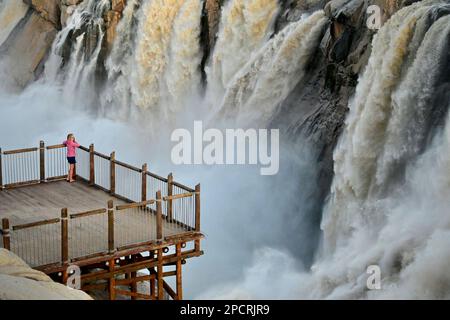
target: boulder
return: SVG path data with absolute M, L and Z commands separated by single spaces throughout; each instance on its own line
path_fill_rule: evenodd
M 29 267 L 23 260 L 13 253 L 0 247 L 0 300 L 92 300 L 91 297 L 82 291 L 70 288 L 55 282 L 45 274 Z
M 42 67 L 51 47 L 57 33 L 57 31 L 52 23 L 45 19 L 35 11 L 30 11 L 28 15 L 23 19 L 20 24 L 10 36 L 2 45 L 0 52 L 2 57 L 1 72 L 11 87 L 19 89 L 24 87 L 31 81 L 35 80 L 42 71 Z

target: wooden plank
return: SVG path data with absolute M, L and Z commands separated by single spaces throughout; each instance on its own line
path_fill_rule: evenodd
M 108 249 L 110 253 L 114 252 L 115 250 L 114 230 L 114 219 L 113 200 L 109 200 L 108 203 Z
M 200 232 L 200 189 L 200 184 L 197 184 L 195 188 L 195 230 L 198 232 Z M 195 251 L 200 251 L 200 240 L 195 240 Z
M 3 246 L 6 250 L 10 250 L 10 234 L 9 225 L 9 221 L 7 218 L 3 218 L 2 221 L 2 230 Z
M 109 299 L 111 300 L 115 300 L 116 296 L 115 281 L 115 276 L 114 272 L 115 266 L 115 259 L 110 259 L 109 262 L 109 272 L 112 273 L 108 282 L 109 286 Z
M 2 150 L 0 147 L 0 191 L 2 191 L 4 186 L 3 185 L 2 167 Z
M 67 147 L 63 144 L 57 144 L 59 145 L 55 145 L 47 146 L 46 148 L 47 150 L 58 149 Z
M 80 145 L 79 149 L 85 151 L 85 152 L 89 152 L 89 149 L 87 147 L 81 146 Z
M 28 181 L 21 182 L 9 184 L 4 185 L 4 188 L 7 189 L 11 189 L 28 186 L 35 185 L 40 183 L 40 180 L 32 180 Z
M 153 204 L 157 200 L 152 199 L 151 200 L 139 202 L 132 203 L 128 204 L 120 205 L 116 206 L 116 210 L 123 210 L 133 208 L 145 207 L 145 206 Z
M 46 179 L 47 182 L 52 182 L 64 180 L 67 178 L 67 175 L 63 175 L 61 176 L 51 177 Z
M 163 287 L 169 295 L 173 300 L 180 300 L 182 299 L 178 299 L 177 295 L 173 289 L 172 289 L 166 281 L 162 280 L 163 282 Z
M 152 300 L 152 298 L 150 295 L 134 292 L 128 292 L 130 291 L 115 289 L 116 294 L 129 296 L 139 298 L 148 300 Z
M 95 183 L 95 163 L 94 148 L 94 144 L 91 144 L 89 147 L 89 169 L 90 174 L 89 175 L 89 183 L 90 185 L 94 185 Z
M 34 148 L 30 148 L 20 149 L 4 151 L 3 154 L 5 155 L 9 155 L 23 153 L 34 152 L 39 150 L 39 148 L 35 147 Z
M 68 212 L 67 208 L 63 208 L 61 211 L 61 255 L 62 263 L 67 263 L 69 262 L 69 258 L 68 247 L 69 249 L 68 240 Z
M 131 170 L 134 171 L 141 173 L 142 170 L 141 169 L 125 163 L 117 160 L 114 160 L 114 163 L 117 165 L 119 165 L 126 168 Z
M 173 217 L 173 208 L 172 204 L 173 196 L 173 176 L 171 172 L 168 176 L 167 181 L 168 179 L 167 185 L 168 189 L 167 192 L 168 196 L 163 198 L 165 202 L 166 200 L 167 202 L 167 218 L 171 221 Z
M 61 221 L 60 218 L 53 218 L 55 219 L 50 219 L 29 223 L 13 226 L 12 228 L 14 231 L 31 228 L 34 227 L 46 225 L 59 223 Z
M 44 141 L 40 141 L 39 152 L 39 158 L 40 176 L 40 181 L 43 182 L 45 181 L 45 145 Z
M 92 281 L 96 281 L 104 279 L 108 279 L 112 274 L 122 274 L 126 272 L 136 271 L 148 268 L 156 267 L 159 263 L 158 259 L 153 258 L 141 261 L 124 266 L 121 266 L 115 269 L 113 272 L 109 271 L 100 271 L 92 273 L 81 275 L 81 279 L 83 282 Z M 202 256 L 203 252 L 195 252 L 194 250 L 185 251 L 181 256 L 183 260 L 194 257 Z M 171 263 L 175 263 L 178 259 L 175 254 L 163 256 L 163 266 Z
M 178 187 L 188 192 L 195 192 L 195 189 L 190 188 L 178 182 L 174 181 L 173 182 L 172 181 L 173 185 Z
M 74 214 L 70 214 L 70 218 L 73 219 L 75 219 L 90 216 L 106 213 L 107 211 L 107 209 L 103 208 L 101 209 L 92 210 L 88 211 Z
M 152 173 L 148 171 L 147 170 L 146 174 L 153 178 L 161 181 L 167 183 L 167 179 L 156 174 Z
M 103 154 L 96 151 L 94 151 L 94 156 L 97 156 L 106 160 L 110 161 L 111 159 L 111 157 Z M 87 151 L 89 152 L 89 148 Z
M 115 194 L 115 156 L 115 152 L 112 152 L 110 156 L 110 190 L 111 194 Z
M 157 285 L 158 295 L 157 293 L 158 300 L 163 300 L 164 296 L 163 289 L 164 291 L 163 280 L 163 253 L 161 249 L 159 249 L 157 253 Z
M 147 178 L 146 173 L 147 169 L 147 165 L 146 163 L 142 165 L 141 180 L 141 201 L 143 202 L 147 200 Z
M 176 254 L 177 258 L 176 267 L 176 294 L 177 300 L 182 300 L 183 298 L 182 285 L 182 274 L 181 255 L 181 243 L 177 243 L 179 244 L 176 244 Z
M 161 191 L 157 191 L 156 195 L 157 219 L 156 228 L 157 240 L 160 241 L 163 239 L 163 234 L 162 229 L 163 231 L 162 224 L 162 210 L 161 195 Z
M 163 199 L 164 201 L 168 201 L 168 203 L 171 203 L 171 200 L 181 199 L 183 198 L 192 197 L 193 195 L 193 193 L 185 193 L 181 194 L 173 195 L 164 196 Z

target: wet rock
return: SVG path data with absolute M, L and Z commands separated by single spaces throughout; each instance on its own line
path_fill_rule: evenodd
M 200 39 L 203 50 L 203 56 L 201 64 L 202 76 L 204 83 L 206 80 L 206 75 L 204 71 L 205 67 L 210 55 L 213 50 L 217 36 L 221 15 L 221 8 L 224 0 L 205 0 L 202 14 L 201 25 L 202 25 Z

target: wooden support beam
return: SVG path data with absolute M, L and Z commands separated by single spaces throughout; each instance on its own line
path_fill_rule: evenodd
M 163 253 L 161 249 L 160 248 L 157 252 L 157 284 L 158 292 L 157 297 L 158 295 L 158 300 L 163 300 L 164 298 L 163 276 Z
M 10 250 L 10 230 L 9 219 L 7 218 L 3 218 L 2 221 L 2 231 L 3 247 L 8 250 Z
M 114 213 L 113 206 L 114 208 L 113 200 L 109 200 L 107 204 L 108 208 L 108 249 L 109 253 L 113 253 L 115 250 L 114 230 Z
M 39 151 L 39 155 L 40 173 L 40 181 L 43 182 L 45 181 L 45 145 L 44 141 L 40 141 Z
M 176 255 L 177 259 L 176 264 L 176 294 L 177 300 L 181 300 L 183 299 L 182 286 L 182 268 L 181 247 L 181 243 L 177 243 L 179 244 L 176 244 Z
M 134 300 L 137 298 L 148 300 L 150 300 L 153 298 L 149 295 L 143 294 L 135 292 L 131 292 L 124 290 L 116 290 L 116 292 L 117 294 L 129 296 Z
M 156 284 L 155 277 L 154 277 L 150 279 L 150 295 L 151 295 L 153 300 L 156 300 Z M 156 275 L 156 270 L 155 272 L 154 267 L 150 267 L 152 268 L 148 268 L 150 275 Z M 152 261 L 155 257 L 154 251 L 149 251 L 149 257 Z
M 2 150 L 0 147 L 0 191 L 2 191 L 4 187 L 3 184 L 2 168 Z
M 172 222 L 173 212 L 173 202 L 172 198 L 169 198 L 167 201 L 167 217 L 170 223 L 171 220 Z M 173 176 L 171 172 L 168 176 L 167 180 L 168 180 L 167 184 L 168 188 L 167 193 L 168 197 L 172 197 L 173 195 Z
M 156 228 L 157 239 L 158 241 L 162 241 L 163 240 L 162 215 L 162 204 L 161 191 L 157 191 L 156 196 L 157 219 Z M 158 252 L 160 251 L 159 249 Z
M 148 169 L 147 164 L 143 164 L 142 168 L 141 179 L 141 201 L 143 202 L 147 200 L 147 173 L 146 175 L 147 169 Z
M 111 274 L 111 275 L 108 281 L 109 289 L 109 300 L 115 300 L 116 298 L 115 279 L 114 268 L 115 270 L 115 259 L 110 259 L 109 262 L 109 271 Z
M 200 232 L 200 184 L 197 184 L 195 187 L 195 231 Z M 195 251 L 199 252 L 200 250 L 200 240 L 195 240 Z
M 63 208 L 62 210 L 61 208 L 61 259 L 63 264 L 67 264 L 69 262 L 69 258 L 68 247 L 69 249 L 68 240 L 68 210 L 67 208 Z
M 90 185 L 94 185 L 95 183 L 95 157 L 94 144 L 91 144 L 89 147 L 89 160 L 90 166 L 89 183 Z
M 110 156 L 110 192 L 111 194 L 115 194 L 115 152 L 112 152 Z
M 165 290 L 168 294 L 173 300 L 179 300 L 175 292 L 169 285 L 166 281 L 163 280 L 163 286 Z

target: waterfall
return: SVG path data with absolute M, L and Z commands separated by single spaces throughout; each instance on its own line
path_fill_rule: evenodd
M 224 7 L 220 24 L 218 38 L 210 65 L 206 70 L 208 77 L 208 83 L 214 99 L 222 94 L 235 74 L 240 70 L 258 49 L 260 49 L 269 38 L 273 30 L 273 24 L 279 10 L 279 5 L 277 0 L 232 0 Z
M 124 9 L 122 18 L 117 26 L 117 36 L 114 42 L 110 55 L 106 61 L 107 81 L 103 94 L 101 96 L 101 104 L 103 115 L 111 115 L 116 118 L 128 119 L 130 115 L 131 103 L 131 72 L 133 64 L 133 54 L 136 38 L 138 19 L 141 17 L 142 12 L 140 9 L 141 0 L 129 0 Z
M 14 28 L 25 15 L 27 12 L 29 7 L 22 1 L 12 0 L 3 0 L 0 4 L 0 46 L 3 44 L 13 30 Z
M 313 289 L 304 294 L 309 296 L 339 298 L 378 297 L 394 297 L 398 295 L 408 298 L 428 297 L 435 298 L 448 298 L 449 280 L 443 282 L 438 279 L 449 279 L 442 271 L 426 262 L 431 255 L 437 265 L 449 265 L 450 256 L 442 250 L 450 244 L 450 236 L 446 228 L 450 223 L 445 205 L 450 190 L 449 161 L 450 121 L 448 114 L 449 103 L 434 103 L 434 97 L 440 90 L 438 84 L 449 83 L 448 66 L 448 53 L 450 46 L 450 6 L 447 1 L 423 1 L 400 10 L 381 28 L 372 43 L 372 52 L 366 69 L 359 81 L 346 123 L 346 127 L 334 154 L 334 168 L 335 174 L 330 197 L 325 209 L 322 224 L 324 234 L 323 251 L 313 268 Z M 366 267 L 372 264 L 378 264 L 382 271 L 384 291 L 366 292 Z M 436 121 L 444 119 L 445 131 L 436 126 Z M 441 240 L 446 245 L 435 245 Z
M 269 120 L 277 112 L 277 107 L 287 96 L 292 90 L 305 76 L 305 69 L 317 49 L 326 24 L 328 20 L 322 11 L 318 11 L 308 17 L 290 24 L 279 33 L 257 52 L 251 60 L 237 73 L 228 86 L 222 103 L 217 110 L 216 118 L 236 118 L 239 125 L 253 125 L 258 124 L 267 125 Z
M 202 6 L 200 0 L 186 0 L 182 1 L 170 0 L 162 1 L 147 1 L 143 8 L 143 16 L 140 22 L 137 43 L 134 55 L 134 67 L 131 74 L 132 87 L 131 85 L 132 100 L 135 105 L 143 109 L 152 110 L 152 117 L 160 117 L 167 118 L 168 111 L 175 111 L 182 107 L 185 96 L 191 88 L 198 87 L 200 79 L 197 73 L 200 57 L 199 37 L 200 33 L 200 18 Z
M 58 33 L 53 45 L 51 53 L 45 68 L 46 80 L 52 82 L 62 82 L 65 100 L 68 104 L 73 98 L 74 94 L 82 99 L 82 105 L 92 106 L 97 99 L 97 94 L 91 89 L 95 87 L 95 78 L 98 71 L 99 57 L 103 48 L 103 42 L 105 34 L 104 15 L 111 5 L 109 0 L 91 0 L 83 2 L 79 5 L 68 19 L 66 27 Z

